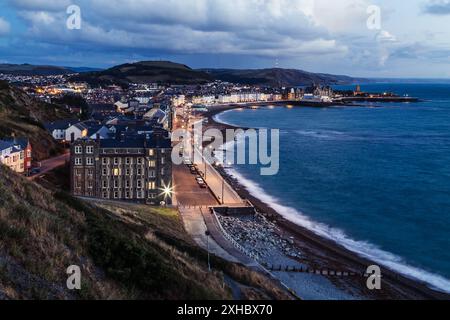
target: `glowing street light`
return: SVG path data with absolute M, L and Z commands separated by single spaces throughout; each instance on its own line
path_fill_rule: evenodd
M 163 186 L 160 190 L 163 192 L 159 195 L 163 195 L 165 199 L 170 198 L 174 195 L 174 189 L 170 184 L 166 186 L 163 182 Z

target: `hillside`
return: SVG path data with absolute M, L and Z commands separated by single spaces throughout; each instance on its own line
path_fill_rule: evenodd
M 45 76 L 64 75 L 87 72 L 99 71 L 102 70 L 98 68 L 82 67 L 67 67 L 47 65 L 16 64 L 0 64 L 0 73 L 12 75 L 25 76 Z
M 157 209 L 148 206 L 105 204 L 100 207 L 80 201 L 60 191 L 50 191 L 0 166 L 0 299 L 232 299 L 233 295 L 227 284 L 239 287 L 243 298 L 273 299 L 289 297 L 268 279 L 241 266 L 232 264 L 213 257 L 212 262 L 215 272 L 207 273 L 206 253 L 195 246 L 184 230 L 177 212 L 171 209 Z M 66 268 L 72 265 L 80 266 L 82 274 L 82 291 L 69 291 L 66 287 Z
M 205 72 L 194 70 L 185 65 L 164 61 L 146 61 L 120 65 L 103 71 L 95 72 L 89 72 L 72 77 L 72 81 L 81 81 L 86 82 L 93 86 L 115 84 L 126 86 L 130 83 L 157 83 L 164 84 L 168 83 L 173 84 L 194 84 L 205 83 L 214 79 Z
M 73 71 L 67 68 L 63 67 L 42 65 L 42 66 L 37 65 L 23 64 L 20 65 L 16 64 L 0 64 L 0 73 L 6 74 L 26 76 L 42 76 L 59 75 L 63 75 L 67 74 L 74 73 Z
M 0 82 L 0 138 L 9 138 L 13 135 L 16 137 L 29 137 L 33 145 L 34 157 L 38 160 L 46 158 L 51 155 L 57 153 L 59 148 L 56 143 L 43 127 L 43 123 L 65 118 L 69 118 L 70 114 L 63 108 L 38 101 L 35 100 L 19 89 L 10 86 L 5 82 Z
M 276 68 L 272 69 L 251 69 L 247 70 L 227 69 L 203 69 L 217 80 L 241 84 L 271 86 L 295 86 L 317 84 L 326 85 L 345 84 L 349 84 L 362 81 L 367 82 L 367 79 L 358 79 L 346 76 L 314 73 L 293 69 L 285 69 Z

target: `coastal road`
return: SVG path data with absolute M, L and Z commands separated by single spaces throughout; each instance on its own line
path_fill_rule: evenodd
M 211 191 L 216 197 L 220 204 L 235 206 L 237 205 L 246 206 L 246 203 L 238 194 L 228 183 L 217 170 L 214 169 L 213 166 L 204 159 L 200 151 L 196 147 L 195 152 L 196 154 L 194 163 L 198 165 L 199 170 L 205 174 L 204 178 L 209 187 Z
M 185 165 L 173 165 L 174 193 L 175 191 L 176 199 L 178 205 L 183 206 L 214 206 L 218 205 L 218 202 L 208 189 L 202 189 L 195 180 L 195 175 L 191 174 L 187 166 Z
M 200 207 L 179 207 L 179 209 L 183 222 L 186 231 L 200 247 L 219 257 L 231 262 L 240 262 L 238 259 L 231 255 L 226 251 L 217 243 L 213 237 L 205 235 L 207 231 L 209 231 L 208 227 L 203 219 L 202 212 Z
M 40 172 L 39 174 L 34 175 L 30 177 L 28 177 L 29 180 L 33 180 L 44 174 L 57 168 L 65 165 L 70 159 L 70 152 L 66 152 L 65 154 L 45 160 L 41 161 Z

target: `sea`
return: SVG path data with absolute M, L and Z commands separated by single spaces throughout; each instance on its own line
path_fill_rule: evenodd
M 422 99 L 417 103 L 367 103 L 361 106 L 322 108 L 281 106 L 227 111 L 216 116 L 216 120 L 240 127 L 280 129 L 280 172 L 273 176 L 261 176 L 259 165 L 233 165 L 229 170 L 252 194 L 265 202 L 291 221 L 335 242 L 360 255 L 411 278 L 425 282 L 433 289 L 450 293 L 450 84 L 430 83 L 423 84 L 379 83 L 362 85 L 361 90 L 368 92 L 393 92 L 401 96 L 408 95 Z M 356 89 L 342 86 L 336 89 Z

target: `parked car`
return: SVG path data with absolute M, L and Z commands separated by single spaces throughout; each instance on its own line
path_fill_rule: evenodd
M 207 188 L 207 184 L 202 180 L 197 180 L 198 185 L 202 188 Z
M 34 168 L 30 170 L 30 175 L 35 175 L 41 173 L 41 168 L 35 167 L 37 168 Z

